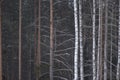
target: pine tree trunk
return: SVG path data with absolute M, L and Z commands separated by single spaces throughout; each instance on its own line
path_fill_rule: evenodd
M 21 11 L 22 7 L 22 2 L 23 1 L 19 0 L 19 80 L 23 80 L 21 78 L 21 31 L 22 19 L 21 15 L 22 17 L 21 13 L 22 14 L 21 12 L 23 11 Z
M 96 22 L 95 16 L 96 12 L 95 7 L 95 0 L 93 0 L 93 48 L 92 52 L 93 64 L 93 80 L 96 80 L 96 67 L 95 54 L 95 46 L 96 48 L 95 39 L 95 20 Z
M 82 0 L 79 0 L 79 32 L 80 46 L 80 79 L 83 80 L 84 80 L 84 75 L 83 70 L 84 72 L 83 65 L 83 48 L 82 41 L 83 43 L 82 36 Z
M 37 52 L 36 59 L 37 57 L 37 66 L 38 70 L 37 73 L 38 77 L 37 75 L 37 80 L 39 80 L 40 76 L 40 59 L 41 61 L 40 57 L 41 58 L 40 54 L 41 56 L 40 50 L 41 52 L 40 43 L 41 39 L 40 38 L 40 33 L 41 21 L 41 0 L 38 0 L 38 27 L 37 25 L 38 29 L 38 39 Z
M 1 7 L 2 2 L 0 0 L 0 80 L 2 80 L 2 28 L 1 30 L 2 26 L 1 17 L 2 17 L 2 13 L 1 10 L 2 12 Z
M 54 44 L 53 39 L 53 31 L 54 33 L 53 28 L 53 0 L 50 0 L 50 80 L 53 80 L 53 53 L 54 55 L 53 50 L 54 47 L 53 44 L 54 46 L 53 42 Z
M 78 16 L 77 4 L 77 0 L 74 0 L 74 16 L 75 30 L 75 44 L 74 57 L 74 80 L 78 80 L 78 18 L 77 14 Z

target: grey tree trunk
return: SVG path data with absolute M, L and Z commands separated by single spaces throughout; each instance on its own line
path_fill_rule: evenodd
M 37 8 L 36 3 L 37 5 L 37 0 L 34 0 L 34 17 L 35 25 L 33 26 L 35 26 L 34 39 L 34 48 L 35 54 L 34 52 L 35 59 L 34 57 L 35 62 L 34 66 L 36 69 L 37 63 L 37 58 L 36 60 L 37 56 L 37 35 L 36 37 L 37 33 Z M 35 72 L 36 80 L 37 80 L 37 72 L 35 68 L 34 74 Z
M 112 42 L 113 44 L 112 40 L 113 42 L 112 35 L 113 37 L 112 33 L 113 33 L 112 29 L 113 25 L 112 27 L 113 20 L 111 20 L 111 34 L 110 39 L 111 37 L 111 41 L 110 45 L 111 43 L 110 48 L 110 80 L 112 80 L 112 61 L 113 49 L 112 51 L 113 47 Z M 113 10 L 113 9 L 112 7 L 112 12 L 111 16 L 113 19 L 113 13 L 114 15 Z
M 82 41 L 83 43 L 82 36 L 82 0 L 79 0 L 79 33 L 80 47 L 80 80 L 84 80 L 84 73 L 83 70 L 84 72 L 83 63 L 83 48 Z
M 104 50 L 104 80 L 107 80 L 107 40 L 108 36 L 107 38 L 108 30 L 108 0 L 106 0 L 105 3 L 105 37 Z
M 97 76 L 96 80 L 102 80 L 101 77 L 101 72 L 102 74 L 101 70 L 101 66 L 100 68 L 101 64 L 101 60 L 100 60 L 102 53 L 102 41 L 101 43 L 102 39 L 102 2 L 103 1 L 99 0 L 99 20 L 98 33 L 98 47 L 97 60 Z
M 95 40 L 95 20 L 96 22 L 95 16 L 96 12 L 95 7 L 95 0 L 93 0 L 93 22 L 92 20 L 93 24 L 92 22 L 93 28 L 93 34 L 92 32 L 93 38 L 93 47 L 92 54 L 92 58 L 93 62 L 92 60 L 93 64 L 93 80 L 96 80 L 96 67 L 95 54 L 95 49 L 96 45 Z
M 74 0 L 74 16 L 75 30 L 75 45 L 74 58 L 74 80 L 78 80 L 78 15 L 77 17 L 78 13 L 77 4 L 77 0 Z

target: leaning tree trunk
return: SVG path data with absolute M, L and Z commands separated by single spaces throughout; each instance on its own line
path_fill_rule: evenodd
M 74 80 L 78 80 L 78 18 L 77 14 L 78 16 L 77 4 L 77 0 L 74 0 L 74 16 L 75 30 L 75 45 L 74 58 Z
M 92 32 L 93 36 L 93 47 L 92 54 L 93 66 L 93 80 L 96 80 L 96 67 L 95 54 L 95 46 L 96 48 L 95 39 L 95 20 L 96 22 L 95 16 L 96 12 L 95 7 L 95 0 L 93 0 L 93 24 L 92 22 L 93 28 L 93 34 Z
M 0 0 L 0 80 L 2 80 L 2 28 L 1 30 L 2 26 L 1 17 L 2 16 L 1 13 L 2 13 L 1 10 L 1 6 L 2 2 Z
M 108 5 L 108 0 L 106 0 L 105 3 L 105 37 L 104 50 L 104 80 L 107 80 L 107 40 L 108 36 L 107 38 L 108 30 L 108 7 L 107 9 Z
M 53 44 L 54 46 L 53 42 L 54 44 L 53 39 L 54 39 L 53 32 L 54 34 L 53 27 L 53 0 L 50 0 L 50 80 L 53 80 L 53 57 L 54 53 L 53 50 L 54 47 Z
M 22 10 L 21 12 L 22 6 L 22 2 L 23 1 L 19 0 L 19 80 L 21 80 L 21 33 L 22 21 L 22 16 L 21 18 L 22 15 L 21 14 Z
M 83 43 L 82 36 L 82 0 L 79 0 L 79 32 L 80 46 L 80 79 L 83 80 L 84 80 L 84 75 L 83 70 L 84 72 L 83 63 L 83 48 L 82 41 Z
M 117 71 L 116 80 L 120 80 L 120 0 L 119 3 L 119 25 L 118 38 L 118 60 L 117 67 Z

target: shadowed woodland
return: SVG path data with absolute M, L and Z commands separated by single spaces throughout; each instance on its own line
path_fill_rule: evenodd
M 0 0 L 0 80 L 120 80 L 120 0 L 11 0 Z

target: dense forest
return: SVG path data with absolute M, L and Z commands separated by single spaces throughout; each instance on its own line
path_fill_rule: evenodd
M 120 0 L 0 0 L 0 80 L 120 80 Z

